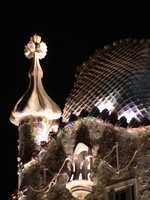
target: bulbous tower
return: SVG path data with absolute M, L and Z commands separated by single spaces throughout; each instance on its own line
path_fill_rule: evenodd
M 19 144 L 18 148 L 19 150 L 18 163 L 19 161 L 18 170 L 19 179 L 18 184 L 18 199 L 22 200 L 27 199 L 41 199 L 30 188 L 40 189 L 44 187 L 48 181 L 44 173 L 46 169 L 46 163 L 50 159 L 43 161 L 45 162 L 45 166 L 39 162 L 39 157 L 41 160 L 41 153 L 42 151 L 42 156 L 47 155 L 47 151 L 42 148 L 43 144 L 47 144 L 50 140 L 50 132 L 57 132 L 58 128 L 58 120 L 61 116 L 61 110 L 56 104 L 48 95 L 44 89 L 42 82 L 43 73 L 40 64 L 39 60 L 45 57 L 47 51 L 47 47 L 45 43 L 41 41 L 41 36 L 35 35 L 30 38 L 30 42 L 25 46 L 25 56 L 30 59 L 31 58 L 33 59 L 31 67 L 29 71 L 29 76 L 30 80 L 28 89 L 25 93 L 16 104 L 11 114 L 10 121 L 19 127 Z

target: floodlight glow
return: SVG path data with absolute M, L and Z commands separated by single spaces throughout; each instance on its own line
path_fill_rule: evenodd
M 130 122 L 132 118 L 134 118 L 138 120 L 137 115 L 137 113 L 135 113 L 130 109 L 126 110 L 128 111 L 123 111 L 123 112 L 120 116 L 119 114 L 119 119 L 124 116 L 125 117 L 126 117 L 128 124 Z
M 106 110 L 110 111 L 114 109 L 114 102 L 108 101 L 110 100 L 105 100 L 105 101 L 101 103 L 97 106 L 100 112 L 101 112 L 105 109 L 108 109 Z

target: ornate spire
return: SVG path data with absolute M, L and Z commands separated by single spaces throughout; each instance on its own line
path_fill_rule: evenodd
M 11 115 L 10 119 L 13 124 L 18 125 L 21 120 L 27 116 L 37 116 L 35 117 L 41 116 L 45 117 L 50 120 L 57 119 L 61 117 L 61 111 L 59 107 L 56 104 L 48 95 L 44 89 L 43 85 L 41 80 L 43 76 L 43 72 L 40 65 L 39 60 L 45 57 L 47 51 L 47 47 L 45 43 L 41 41 L 41 37 L 35 34 L 34 36 L 30 38 L 30 42 L 25 46 L 25 55 L 28 59 L 33 58 L 33 62 L 29 71 L 29 79 L 30 77 L 29 87 L 27 91 L 26 92 L 17 103 L 14 108 Z

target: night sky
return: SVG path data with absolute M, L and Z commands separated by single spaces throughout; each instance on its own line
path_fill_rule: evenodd
M 14 105 L 24 93 L 27 90 L 29 81 L 28 76 L 28 71 L 31 65 L 31 61 L 24 56 L 24 47 L 29 41 L 30 37 L 36 33 L 42 37 L 42 41 L 46 43 L 48 47 L 48 52 L 46 58 L 40 61 L 44 73 L 43 82 L 44 88 L 52 99 L 63 109 L 68 94 L 73 86 L 75 78 L 76 67 L 88 59 L 90 55 L 94 54 L 95 50 L 101 48 L 106 44 L 110 44 L 114 41 L 127 38 L 150 38 L 150 16 L 149 1 L 137 1 L 134 5 L 124 1 L 119 1 L 115 6 L 113 1 L 102 3 L 102 1 L 79 1 L 72 1 L 68 4 L 61 1 L 52 4 L 51 1 L 31 1 L 18 1 L 10 3 L 5 2 L 1 9 L 0 49 L 1 59 L 1 104 L 2 108 L 1 115 L 1 148 L 2 162 L 1 166 L 2 170 L 1 175 L 3 181 L 1 194 L 6 196 L 6 200 L 15 188 L 17 188 L 17 148 L 18 132 L 17 127 L 9 122 L 9 117 Z

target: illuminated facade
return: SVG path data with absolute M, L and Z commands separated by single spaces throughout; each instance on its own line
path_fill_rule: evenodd
M 66 200 L 83 199 L 92 200 L 139 200 L 150 199 L 150 107 L 150 65 L 149 42 L 144 40 L 140 41 L 134 40 L 121 41 L 96 52 L 92 58 L 79 69 L 76 82 L 66 101 L 62 117 L 62 121 L 59 126 L 61 112 L 59 108 L 47 94 L 44 89 L 41 80 L 43 75 L 39 60 L 43 58 L 46 54 L 47 49 L 46 44 L 42 42 L 40 36 L 34 35 L 25 47 L 25 55 L 33 60 L 29 75 L 30 81 L 28 90 L 18 102 L 12 111 L 11 122 L 19 127 L 19 140 L 18 173 L 19 177 L 18 188 L 18 199 L 23 200 L 59 199 Z

